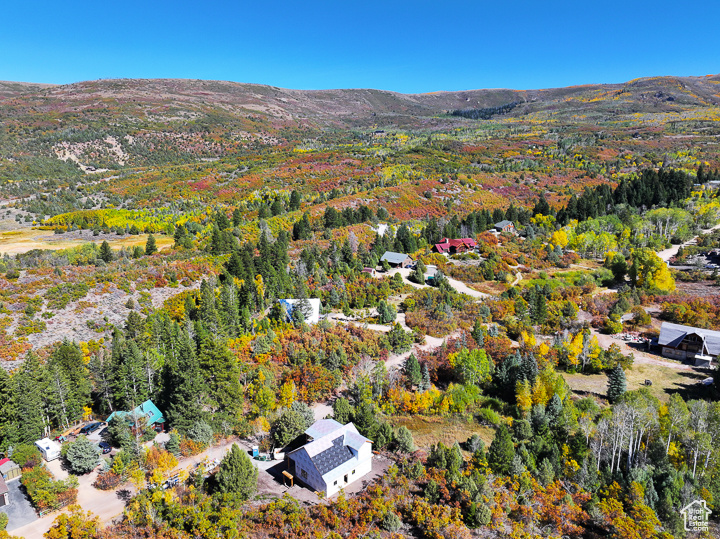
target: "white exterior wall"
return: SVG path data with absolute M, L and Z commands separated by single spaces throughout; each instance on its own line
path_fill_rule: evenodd
M 61 451 L 60 446 L 55 442 L 45 438 L 34 443 L 43 456 L 44 459 L 49 462 L 56 459 L 60 457 Z
M 372 471 L 372 458 L 368 458 L 367 460 L 359 462 L 357 466 L 354 469 L 355 473 L 353 474 L 351 470 L 346 474 L 344 474 L 328 483 L 326 497 L 332 496 L 348 485 L 362 478 Z M 348 479 L 347 484 L 344 480 L 344 475 L 347 475 Z M 337 481 L 337 485 L 334 485 L 335 481 Z M 369 446 L 371 444 L 364 444 Z
M 372 459 L 372 443 L 364 443 L 360 448 L 358 455 L 358 460 L 362 462 L 367 459 Z
M 296 479 L 318 492 L 322 492 L 326 490 L 326 486 L 325 482 L 307 453 L 303 448 L 288 456 L 289 458 L 295 462 L 295 470 L 293 474 Z M 307 478 L 302 477 L 302 471 L 307 472 Z

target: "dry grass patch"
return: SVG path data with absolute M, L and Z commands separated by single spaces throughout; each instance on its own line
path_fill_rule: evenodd
M 390 423 L 396 427 L 404 426 L 410 430 L 413 436 L 416 446 L 421 449 L 427 449 L 441 441 L 446 446 L 452 446 L 456 441 L 462 444 L 474 434 L 478 434 L 488 447 L 494 436 L 494 429 L 480 425 L 473 421 L 468 421 L 461 417 L 451 417 L 421 416 L 397 416 L 390 418 Z
M 664 402 L 668 400 L 672 393 L 680 393 L 685 398 L 699 398 L 707 390 L 696 383 L 706 378 L 707 374 L 697 370 L 682 370 L 652 364 L 636 363 L 626 372 L 627 384 L 627 390 L 634 390 L 646 387 L 655 397 Z M 583 395 L 588 393 L 604 398 L 606 394 L 608 377 L 604 374 L 595 374 L 591 375 L 563 373 L 564 378 L 575 393 Z M 645 380 L 652 381 L 652 386 L 645 386 Z

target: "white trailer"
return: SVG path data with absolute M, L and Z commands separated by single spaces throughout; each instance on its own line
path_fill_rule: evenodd
M 48 438 L 43 439 L 35 442 L 36 447 L 38 448 L 42 455 L 45 460 L 49 462 L 56 459 L 60 457 L 61 453 L 61 448 L 59 444 L 53 441 Z

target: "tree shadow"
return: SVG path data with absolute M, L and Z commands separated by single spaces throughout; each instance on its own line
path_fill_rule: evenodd
M 126 503 L 132 498 L 132 494 L 130 490 L 128 489 L 119 489 L 116 493 L 117 497 L 121 500 Z

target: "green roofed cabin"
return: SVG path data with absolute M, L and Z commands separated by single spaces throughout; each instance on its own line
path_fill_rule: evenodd
M 154 404 L 151 400 L 147 400 L 131 412 L 121 411 L 114 412 L 105 420 L 109 423 L 114 417 L 125 419 L 129 424 L 134 425 L 135 421 L 144 418 L 146 427 L 152 428 L 159 432 L 164 431 L 165 418 L 160 410 Z

